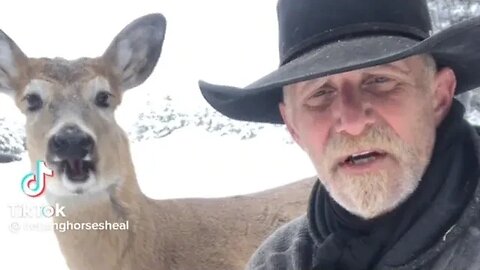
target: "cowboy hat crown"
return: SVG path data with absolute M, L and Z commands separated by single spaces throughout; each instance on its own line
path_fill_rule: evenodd
M 277 7 L 279 30 L 279 47 L 281 64 L 284 64 L 312 48 L 336 41 L 355 37 L 375 35 L 396 35 L 409 37 L 415 39 L 422 40 L 428 37 L 432 29 L 428 8 L 425 1 L 417 0 L 390 0 L 386 1 L 370 0 L 315 0 L 303 1 L 279 0 Z

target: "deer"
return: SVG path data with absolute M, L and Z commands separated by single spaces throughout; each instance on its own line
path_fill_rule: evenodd
M 151 75 L 160 57 L 165 36 L 167 21 L 162 13 L 151 13 L 133 20 L 116 35 L 102 55 L 92 58 L 87 57 L 69 60 L 60 57 L 52 58 L 29 58 L 12 39 L 0 30 L 0 91 L 12 97 L 17 107 L 25 117 L 26 146 L 32 170 L 37 167 L 37 161 L 43 160 L 53 172 L 46 185 L 45 196 L 47 203 L 63 205 L 65 215 L 53 216 L 53 225 L 67 222 L 89 224 L 106 222 L 128 224 L 126 230 L 55 230 L 55 235 L 61 252 L 69 268 L 75 270 L 145 270 L 150 269 L 205 270 L 244 269 L 249 258 L 266 237 L 283 224 L 305 213 L 311 188 L 317 178 L 309 177 L 277 187 L 244 195 L 206 198 L 151 199 L 142 193 L 136 176 L 126 132 L 117 124 L 114 113 L 121 103 L 124 92 L 140 85 Z

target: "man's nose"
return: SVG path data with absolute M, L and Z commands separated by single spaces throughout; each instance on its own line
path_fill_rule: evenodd
M 371 107 L 367 105 L 366 101 L 363 99 L 360 89 L 350 88 L 339 91 L 339 98 L 335 102 L 334 111 L 335 121 L 335 131 L 339 133 L 342 132 L 355 136 L 360 134 L 364 131 L 366 127 L 374 123 Z
M 78 127 L 74 125 L 70 125 L 64 127 L 51 137 L 48 143 L 48 148 L 51 153 L 57 155 L 61 159 L 81 159 L 85 158 L 88 154 L 92 152 L 94 145 L 94 141 L 92 137 L 83 131 Z

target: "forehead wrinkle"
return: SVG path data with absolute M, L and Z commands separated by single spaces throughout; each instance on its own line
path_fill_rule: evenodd
M 320 84 L 318 83 L 323 83 L 327 81 L 329 77 L 330 76 L 323 76 L 325 77 L 320 77 L 307 80 L 298 82 L 284 86 L 284 87 L 283 91 L 287 94 L 284 94 L 287 96 L 296 95 L 306 92 L 303 90 L 309 89 L 314 86 Z
M 394 63 L 388 63 L 383 65 L 366 68 L 363 70 L 365 74 L 366 73 L 382 71 L 392 72 L 395 73 L 399 73 L 405 76 L 407 76 L 411 75 L 412 71 L 412 70 L 408 65 L 404 65 L 403 67 L 399 65 L 395 65 Z
M 318 87 L 328 82 L 332 78 L 344 75 L 355 73 L 368 73 L 377 71 L 381 70 L 385 70 L 391 72 L 400 73 L 403 75 L 410 75 L 412 72 L 412 70 L 406 62 L 406 60 L 401 60 L 396 62 L 392 62 L 380 65 L 353 70 L 341 73 L 334 74 L 309 80 L 296 84 L 296 86 L 305 89 L 312 87 Z
M 349 74 L 356 73 L 364 74 L 367 73 L 374 73 L 380 71 L 385 71 L 394 73 L 399 74 L 404 77 L 409 76 L 413 73 L 413 69 L 409 65 L 410 61 L 412 61 L 413 57 L 409 59 L 404 59 L 397 61 L 375 66 L 363 68 L 335 74 L 329 75 L 308 80 L 302 81 L 285 86 L 284 89 L 285 92 L 290 92 L 286 95 L 300 95 L 300 98 L 307 94 L 307 90 L 321 87 L 325 84 L 329 82 L 332 78 Z

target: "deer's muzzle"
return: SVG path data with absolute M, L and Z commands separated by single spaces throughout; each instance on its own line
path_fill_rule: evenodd
M 58 173 L 65 173 L 69 180 L 75 182 L 85 182 L 89 177 L 91 171 L 95 171 L 95 163 L 94 159 L 95 145 L 94 139 L 87 133 L 83 131 L 76 125 L 68 125 L 59 130 L 56 134 L 51 137 L 48 143 L 48 156 L 51 157 L 51 163 L 54 163 L 57 167 Z

